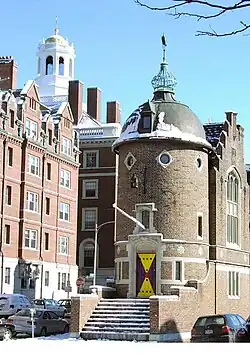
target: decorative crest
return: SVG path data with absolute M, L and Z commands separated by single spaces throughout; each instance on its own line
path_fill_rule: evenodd
M 172 73 L 168 71 L 168 64 L 166 60 L 166 48 L 167 44 L 165 35 L 163 34 L 161 38 L 162 43 L 163 57 L 162 62 L 160 66 L 160 70 L 158 74 L 154 76 L 151 82 L 154 89 L 154 92 L 158 91 L 162 91 L 174 93 L 177 82 L 175 77 Z
M 55 35 L 58 35 L 59 31 L 58 24 L 58 18 L 56 15 L 56 19 L 55 30 L 54 31 Z

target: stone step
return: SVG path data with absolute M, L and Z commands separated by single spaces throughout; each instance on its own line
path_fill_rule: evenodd
M 145 328 L 143 327 L 149 328 L 150 324 L 149 321 L 143 323 L 141 322 L 130 322 L 112 321 L 92 321 L 92 319 L 91 319 L 89 320 L 88 320 L 85 326 L 100 327 L 110 327 L 114 328 L 119 327 L 128 327 L 128 326 L 132 327 Z
M 117 308 L 113 309 L 108 309 L 110 310 L 97 308 L 94 311 L 94 313 L 105 313 L 107 314 L 112 313 L 121 314 L 125 313 L 130 314 L 138 314 L 138 315 L 142 314 L 149 315 L 149 311 L 147 310 L 134 310 L 128 309 L 130 310 L 125 309 L 121 309 Z
M 149 311 L 149 307 L 141 306 L 135 306 L 137 305 L 131 306 L 124 306 L 112 305 L 108 305 L 98 304 L 97 308 L 95 309 L 105 309 L 110 310 L 110 309 L 133 310 L 133 311 L 136 310 L 140 311 L 144 310 Z
M 135 318 L 131 316 L 123 317 L 123 318 L 119 316 L 114 315 L 114 317 L 105 317 L 107 316 L 99 317 L 95 316 L 93 317 L 91 316 L 89 320 L 90 320 L 93 322 L 121 322 L 125 323 L 129 322 L 138 323 L 144 323 L 149 322 L 149 320 L 148 315 L 146 318 L 146 316 L 142 318 L 135 317 Z
M 111 332 L 103 332 L 99 331 L 99 332 L 88 331 L 84 331 L 80 333 L 80 337 L 83 339 L 88 340 L 94 340 L 98 339 L 109 340 L 130 341 L 149 341 L 149 333 L 131 333 Z
M 108 306 L 106 307 L 110 306 L 129 307 L 135 307 L 133 306 L 140 307 L 144 307 L 149 308 L 149 304 L 145 304 L 144 302 L 140 303 L 136 303 L 130 302 L 131 303 L 125 302 L 120 302 L 122 303 L 116 302 L 112 302 L 102 301 L 98 304 L 102 306 Z
M 94 326 L 89 326 L 88 323 L 87 323 L 82 330 L 83 331 L 88 331 L 97 332 L 101 331 L 106 332 L 110 332 L 115 331 L 113 332 L 131 333 L 135 332 L 136 333 L 149 333 L 150 329 L 149 327 L 144 327 L 142 328 L 137 326 L 133 328 L 134 327 L 120 327 L 104 326 L 106 327 L 100 326 L 102 327 Z
M 106 299 L 102 299 L 101 298 L 100 303 L 109 303 L 126 304 L 141 304 L 148 305 L 150 304 L 149 300 L 143 300 L 127 299 L 108 299 L 104 298 Z
M 102 313 L 96 312 L 97 313 L 93 312 L 91 316 L 91 317 L 95 317 L 106 318 L 106 316 L 120 318 L 118 319 L 125 318 L 131 318 L 142 319 L 149 318 L 149 314 L 148 313 L 132 314 L 129 313 L 129 314 L 125 312 L 126 313 L 114 313 L 113 310 L 110 314 L 110 312 L 106 313 L 107 312 Z

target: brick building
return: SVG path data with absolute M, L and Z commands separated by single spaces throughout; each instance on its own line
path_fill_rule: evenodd
M 95 224 L 99 225 L 111 221 L 111 222 L 101 227 L 98 233 L 97 284 L 106 285 L 106 278 L 114 278 L 114 233 L 115 225 L 112 221 L 115 221 L 115 211 L 112 206 L 115 201 L 116 182 L 118 163 L 118 157 L 112 153 L 112 145 L 119 136 L 121 131 L 120 118 L 120 107 L 117 101 L 107 103 L 106 123 L 102 123 L 100 115 L 101 99 L 101 91 L 97 88 L 87 88 L 87 113 L 83 112 L 80 118 L 77 128 L 79 139 L 79 147 L 81 152 L 80 159 L 78 210 L 78 257 L 79 273 L 87 278 L 93 272 L 94 258 L 94 234 Z M 91 283 L 91 276 L 86 285 Z
M 1 127 L 0 138 L 0 180 L 1 200 L 0 253 L 1 257 L 0 272 L 0 293 L 10 293 L 15 292 L 25 294 L 31 298 L 38 297 L 52 297 L 56 298 L 65 297 L 65 287 L 72 285 L 71 293 L 76 293 L 75 285 L 78 272 L 76 264 L 76 255 L 77 207 L 79 155 L 78 140 L 73 128 L 74 122 L 73 116 L 69 103 L 62 102 L 53 107 L 46 107 L 42 102 L 35 81 L 28 81 L 22 89 L 16 89 L 17 66 L 12 58 L 0 58 L 0 123 Z
M 174 91 L 176 83 L 175 77 L 168 71 L 164 48 L 164 59 L 161 64 L 160 71 L 152 80 L 154 91 L 153 99 L 139 106 L 125 122 L 120 136 L 113 145 L 114 150 L 119 156 L 117 205 L 129 214 L 134 216 L 144 224 L 145 231 L 121 214 L 117 214 L 117 223 L 115 249 L 116 277 L 117 291 L 121 297 L 150 297 L 151 333 L 172 332 L 173 328 L 167 328 L 166 323 L 172 319 L 182 333 L 189 332 L 196 317 L 208 313 L 236 312 L 249 317 L 250 287 L 249 202 L 249 188 L 244 160 L 244 130 L 237 122 L 236 113 L 227 111 L 225 120 L 221 123 L 202 125 L 197 116 L 185 105 L 176 100 Z

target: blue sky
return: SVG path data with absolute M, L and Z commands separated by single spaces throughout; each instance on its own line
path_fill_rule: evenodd
M 250 12 L 233 13 L 213 22 L 197 22 L 189 17 L 177 20 L 163 13 L 153 12 L 138 6 L 131 0 L 30 0 L 13 1 L 8 4 L 8 12 L 12 16 L 1 16 L 1 55 L 11 55 L 16 59 L 19 69 L 17 86 L 22 87 L 28 79 L 34 79 L 36 74 L 36 51 L 39 40 L 52 34 L 55 24 L 55 17 L 58 16 L 60 34 L 66 37 L 76 45 L 76 61 L 75 78 L 83 81 L 85 88 L 89 86 L 97 86 L 101 88 L 103 101 L 102 120 L 105 121 L 105 101 L 117 100 L 121 103 L 123 121 L 139 105 L 152 97 L 151 79 L 158 71 L 161 58 L 161 33 L 165 33 L 168 41 L 167 54 L 170 69 L 176 76 L 178 83 L 176 90 L 177 99 L 187 104 L 198 115 L 202 122 L 206 122 L 210 119 L 215 122 L 224 120 L 224 111 L 231 110 L 238 112 L 238 122 L 245 127 L 245 143 L 250 139 L 250 109 L 249 105 L 250 85 L 250 36 L 241 35 L 225 38 L 195 37 L 196 29 L 208 29 L 210 23 L 216 30 L 233 29 L 242 20 L 246 22 Z M 250 153 L 246 147 L 246 162 L 250 162 Z M 151 5 L 157 0 L 150 0 Z M 165 1 L 159 0 L 158 4 Z

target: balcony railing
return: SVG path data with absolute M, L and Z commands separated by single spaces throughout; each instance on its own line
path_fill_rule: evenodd
M 79 129 L 78 131 L 80 140 L 86 139 L 90 139 L 97 138 L 95 139 L 104 138 L 115 138 L 119 137 L 121 132 L 121 128 L 119 125 L 107 124 L 106 126 L 104 125 L 101 127 L 95 127 Z

